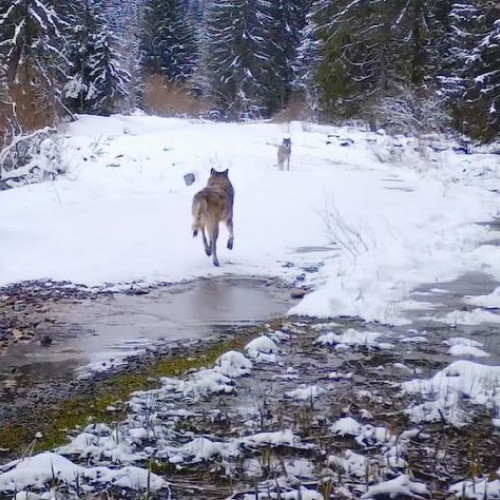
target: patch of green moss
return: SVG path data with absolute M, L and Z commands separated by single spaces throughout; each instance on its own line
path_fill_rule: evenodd
M 105 423 L 119 422 L 125 418 L 126 412 L 123 403 L 129 399 L 131 394 L 136 391 L 147 390 L 159 387 L 161 377 L 172 377 L 213 364 L 220 355 L 231 349 L 240 350 L 255 335 L 262 332 L 262 327 L 250 327 L 241 332 L 234 338 L 217 342 L 213 344 L 196 348 L 188 355 L 182 354 L 166 356 L 142 367 L 137 372 L 116 374 L 105 380 L 95 383 L 84 392 L 61 402 L 54 409 L 41 409 L 35 420 L 22 424 L 4 424 L 0 429 L 0 448 L 9 449 L 10 455 L 21 456 L 30 448 L 37 432 L 41 432 L 43 436 L 35 441 L 33 451 L 41 451 L 51 449 L 66 443 L 68 431 L 83 427 L 93 420 Z

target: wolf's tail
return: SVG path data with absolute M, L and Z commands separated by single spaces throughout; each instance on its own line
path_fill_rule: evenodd
M 203 228 L 202 223 L 202 217 L 206 203 L 206 202 L 203 198 L 199 198 L 194 200 L 192 209 L 193 215 L 192 229 L 193 233 L 193 237 L 196 237 L 198 233 L 198 230 Z

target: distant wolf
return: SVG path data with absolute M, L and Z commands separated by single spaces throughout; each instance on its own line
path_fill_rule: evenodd
M 229 238 L 227 244 L 227 249 L 232 249 L 234 240 L 233 227 L 233 213 L 234 189 L 229 179 L 228 175 L 229 169 L 219 172 L 212 168 L 208 182 L 206 187 L 195 194 L 193 200 L 192 207 L 193 221 L 192 225 L 193 237 L 197 236 L 199 230 L 201 230 L 204 248 L 207 255 L 212 257 L 213 265 L 219 266 L 216 247 L 219 230 L 219 222 L 223 221 L 227 226 L 229 233 Z M 209 241 L 207 241 L 206 229 L 208 233 Z
M 277 154 L 278 162 L 278 168 L 283 171 L 285 162 L 287 166 L 287 170 L 289 170 L 290 159 L 291 153 L 291 140 L 289 137 L 285 137 L 281 145 L 279 146 Z

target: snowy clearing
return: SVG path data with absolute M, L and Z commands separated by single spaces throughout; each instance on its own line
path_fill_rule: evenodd
M 142 116 L 83 117 L 65 127 L 62 156 L 69 173 L 56 181 L 1 192 L 0 205 L 3 214 L 0 283 L 4 285 L 23 280 L 48 279 L 94 285 L 140 282 L 173 282 L 203 276 L 230 274 L 278 276 L 292 282 L 313 267 L 304 284 L 316 288 L 291 313 L 319 316 L 349 315 L 390 324 L 405 324 L 405 300 L 416 284 L 448 281 L 468 271 L 486 271 L 500 281 L 500 252 L 497 246 L 477 246 L 492 236 L 486 227 L 473 223 L 490 221 L 498 214 L 499 162 L 495 155 L 463 155 L 446 148 L 438 153 L 427 147 L 421 155 L 414 140 L 365 132 L 357 129 L 320 126 L 292 122 L 291 126 L 264 123 L 226 124 Z M 231 252 L 225 248 L 225 229 L 219 239 L 221 268 L 216 270 L 204 254 L 200 240 L 191 237 L 191 202 L 193 194 L 204 186 L 211 168 L 228 169 L 235 189 L 235 249 Z M 285 133 L 291 133 L 293 149 L 290 173 L 276 169 L 276 147 Z M 187 187 L 182 176 L 194 172 L 197 182 Z M 481 314 L 463 321 L 483 321 Z M 455 315 L 445 321 L 460 321 Z

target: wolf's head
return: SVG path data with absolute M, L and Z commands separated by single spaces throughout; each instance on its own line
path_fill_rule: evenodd
M 291 138 L 289 137 L 284 137 L 283 140 L 282 145 L 287 149 L 291 149 Z
M 224 178 L 222 177 L 228 178 L 228 175 L 229 169 L 227 169 L 221 172 L 217 171 L 213 168 L 211 168 L 210 175 L 210 177 L 215 177 Z
M 229 179 L 228 174 L 229 170 L 227 169 L 221 172 L 217 171 L 212 168 L 210 172 L 210 176 L 208 180 L 208 186 L 219 187 L 225 189 L 232 189 L 232 185 Z

